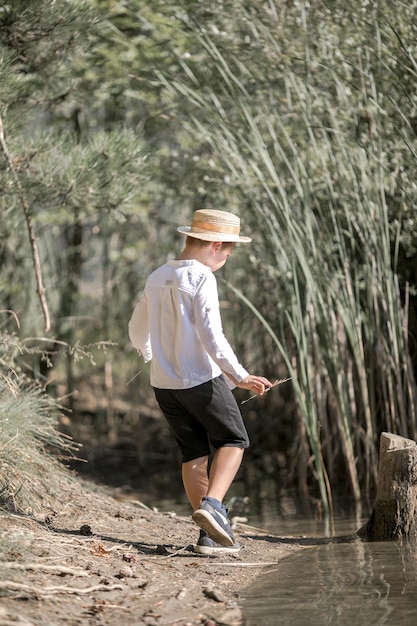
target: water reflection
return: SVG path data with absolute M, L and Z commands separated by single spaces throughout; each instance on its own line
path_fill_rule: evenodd
M 417 609 L 416 596 L 417 590 L 416 545 L 408 542 L 365 543 L 358 540 L 350 542 L 331 542 L 305 548 L 302 552 L 284 559 L 271 573 L 266 572 L 250 587 L 242 604 L 245 626 L 265 626 L 274 625 L 302 626 L 309 625 L 318 626 L 327 625 L 350 626 L 408 626 L 417 621 Z

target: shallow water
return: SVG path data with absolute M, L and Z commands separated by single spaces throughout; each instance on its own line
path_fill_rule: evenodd
M 267 626 L 271 625 L 306 626 L 336 625 L 341 626 L 407 626 L 417 623 L 417 545 L 406 542 L 391 542 L 369 543 L 347 538 L 314 539 L 308 532 L 308 539 L 305 543 L 306 547 L 302 552 L 289 556 L 273 567 L 268 567 L 246 592 L 242 605 L 245 626 Z M 298 523 L 293 532 L 301 529 L 302 524 Z M 352 532 L 356 529 L 353 521 Z
M 410 626 L 417 623 L 417 544 L 405 541 L 364 543 L 354 535 L 369 518 L 369 511 L 359 507 L 353 508 L 349 502 L 338 502 L 338 514 L 332 520 L 322 519 L 318 516 L 306 519 L 299 514 L 291 499 L 262 498 L 256 505 L 250 507 L 247 515 L 249 524 L 267 530 L 282 543 L 301 543 L 305 548 L 300 552 L 292 553 L 274 566 L 268 566 L 246 591 L 241 600 L 244 626 Z M 161 505 L 161 511 L 170 507 L 179 514 L 189 514 L 189 507 L 184 501 L 184 509 L 178 502 Z M 242 510 L 233 514 L 247 514 Z

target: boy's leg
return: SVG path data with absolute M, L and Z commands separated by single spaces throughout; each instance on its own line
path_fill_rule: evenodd
M 218 448 L 215 454 L 211 465 L 207 493 L 205 495 L 216 499 L 220 502 L 222 502 L 240 467 L 244 452 L 242 448 L 226 446 Z
M 205 531 L 214 542 L 227 546 L 234 546 L 235 542 L 226 510 L 222 502 L 241 464 L 244 450 L 250 444 L 242 417 L 235 399 L 222 376 L 189 389 L 177 390 L 154 389 L 161 409 L 174 432 L 184 459 L 182 472 L 185 491 L 194 509 L 193 520 Z M 211 446 L 216 449 L 208 478 L 207 473 L 207 464 Z
M 192 507 L 195 511 L 199 506 L 203 497 L 208 496 L 222 502 L 230 486 L 238 471 L 242 461 L 244 449 L 235 447 L 220 447 L 215 454 L 210 469 L 210 475 L 208 478 L 208 457 L 204 456 L 182 464 L 182 477 L 185 490 Z
M 194 521 L 205 531 L 213 541 L 224 546 L 232 546 L 236 545 L 234 536 L 228 520 L 228 512 L 222 503 L 223 499 L 235 476 L 240 466 L 242 459 L 244 450 L 242 448 L 225 446 L 218 448 L 214 456 L 210 472 L 209 483 L 207 493 L 200 505 L 194 512 L 192 516 Z
M 209 483 L 208 474 L 208 456 L 203 456 L 182 464 L 182 478 L 185 491 L 193 510 L 198 508 L 202 499 L 207 493 Z

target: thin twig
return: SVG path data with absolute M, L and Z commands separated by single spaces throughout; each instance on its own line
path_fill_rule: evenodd
M 52 594 L 52 595 L 60 593 L 80 595 L 84 595 L 98 591 L 103 591 L 122 590 L 125 588 L 121 585 L 117 584 L 110 585 L 100 584 L 85 588 L 78 588 L 63 586 L 52 586 L 38 587 L 13 581 L 0 581 L 0 590 L 19 591 L 25 591 L 33 594 L 37 596 L 46 596 Z
M 128 612 L 132 610 L 131 609 L 130 607 L 125 607 L 120 605 L 110 604 L 106 603 L 105 606 L 106 610 L 109 609 L 117 609 Z M 1 626 L 2 626 L 1 622 L 0 625 Z
M 243 523 L 237 522 L 236 525 L 240 528 L 239 532 L 242 533 L 242 530 L 246 530 L 255 531 L 262 534 L 270 536 L 277 536 L 275 535 L 274 535 L 266 529 L 247 524 L 248 523 Z
M 291 380 L 291 376 L 283 379 L 277 379 L 271 386 L 266 388 L 263 395 L 269 391 L 274 387 L 278 385 L 282 384 L 290 380 Z M 259 394 L 255 394 L 253 395 L 247 399 L 241 402 L 241 406 L 242 405 L 248 402 L 254 398 L 259 396 Z
M 239 563 L 231 562 L 206 561 L 204 565 L 228 566 L 233 567 L 260 567 L 277 565 L 277 561 L 273 562 L 242 562 L 244 563 L 238 562 Z
M 17 327 L 20 328 L 20 324 L 19 319 L 15 312 L 11 310 L 1 310 L 0 313 L 6 313 L 12 316 L 15 320 Z
M 0 114 L 0 144 L 9 166 L 18 189 L 20 201 L 23 209 L 28 230 L 37 285 L 37 290 L 45 321 L 45 332 L 50 331 L 50 318 L 48 306 L 45 295 L 45 289 L 43 285 L 42 273 L 41 266 L 35 233 L 33 227 L 31 214 L 29 208 L 29 204 L 25 195 L 22 185 L 18 176 L 12 156 L 9 151 L 5 139 L 2 118 Z
M 55 573 L 64 575 L 81 576 L 89 576 L 92 574 L 85 570 L 78 568 L 71 568 L 63 566 L 57 565 L 50 565 L 37 563 L 29 564 L 24 564 L 12 562 L 5 562 L 7 563 L 2 563 L 2 567 L 9 569 L 38 571 L 43 571 L 51 573 Z
M 188 544 L 185 546 L 184 546 L 181 548 L 172 553 L 169 554 L 168 557 L 169 558 L 176 556 L 183 553 L 187 550 L 188 546 Z
M 138 376 L 143 372 L 141 371 L 139 371 L 125 384 L 128 385 Z

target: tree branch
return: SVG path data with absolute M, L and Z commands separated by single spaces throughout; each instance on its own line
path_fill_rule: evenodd
M 37 290 L 45 321 L 45 332 L 49 331 L 50 327 L 50 316 L 43 283 L 41 265 L 38 251 L 37 242 L 33 226 L 29 205 L 19 178 L 11 155 L 8 149 L 4 136 L 3 121 L 0 114 L 0 144 L 12 173 L 19 192 L 19 197 L 24 213 L 28 231 L 37 285 Z

